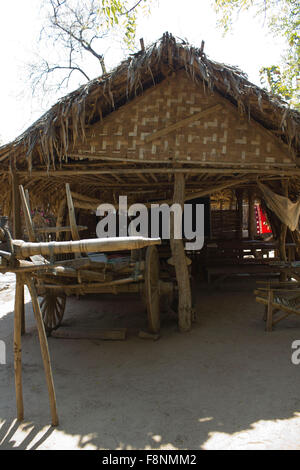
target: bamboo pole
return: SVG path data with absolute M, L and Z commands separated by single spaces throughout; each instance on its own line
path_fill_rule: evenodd
M 14 362 L 15 384 L 16 397 L 17 413 L 17 417 L 18 421 L 22 421 L 24 418 L 23 394 L 22 389 L 22 368 L 21 345 L 22 319 L 22 305 L 24 305 L 23 295 L 24 291 L 24 287 L 23 280 L 22 276 L 17 274 L 16 278 L 15 299 L 14 324 Z
M 58 417 L 57 412 L 55 392 L 49 353 L 46 335 L 43 321 L 36 290 L 34 283 L 31 277 L 27 275 L 26 281 L 31 297 L 33 309 L 37 326 L 42 357 L 43 361 L 47 384 L 49 396 L 50 405 L 52 421 L 53 426 L 58 426 Z

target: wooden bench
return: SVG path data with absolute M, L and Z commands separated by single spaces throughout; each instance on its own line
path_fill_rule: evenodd
M 227 278 L 236 275 L 251 275 L 268 274 L 279 275 L 281 270 L 276 266 L 271 266 L 267 264 L 242 263 L 240 264 L 236 264 L 224 265 L 224 264 L 209 266 L 206 267 L 207 277 L 208 282 L 211 283 L 212 281 L 212 276 L 217 276 L 214 282 L 221 282 Z
M 277 323 L 286 318 L 291 314 L 300 315 L 300 283 L 293 281 L 288 281 L 284 282 L 268 283 L 260 282 L 265 286 L 257 288 L 254 292 L 256 296 L 256 301 L 265 306 L 265 314 L 264 318 L 266 322 L 266 330 L 270 332 Z M 279 312 L 284 312 L 280 314 Z

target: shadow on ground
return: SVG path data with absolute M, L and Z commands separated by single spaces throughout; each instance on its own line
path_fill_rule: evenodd
M 197 322 L 189 334 L 177 333 L 176 321 L 170 317 L 164 318 L 161 339 L 155 342 L 138 339 L 137 332 L 146 322 L 141 303 L 136 298 L 116 297 L 69 299 L 64 324 L 78 328 L 82 325 L 92 327 L 129 327 L 129 333 L 126 342 L 49 339 L 60 423 L 57 429 L 49 427 L 50 417 L 47 393 L 36 332 L 33 328 L 31 304 L 26 305 L 28 332 L 23 338 L 23 377 L 25 420 L 19 427 L 15 420 L 15 402 L 12 346 L 13 314 L 8 314 L 0 320 L 0 336 L 6 338 L 8 355 L 6 366 L 0 366 L 1 393 L 0 412 L 0 449 L 93 448 L 97 449 L 164 448 L 190 449 L 215 448 L 300 448 L 300 417 L 299 376 L 300 368 L 291 363 L 291 342 L 300 338 L 300 319 L 288 319 L 279 324 L 274 332 L 266 334 L 262 318 L 262 307 L 255 303 L 251 285 L 245 282 L 233 288 L 230 284 L 218 291 L 199 287 L 197 294 Z

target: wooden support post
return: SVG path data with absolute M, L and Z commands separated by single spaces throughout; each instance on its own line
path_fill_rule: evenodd
M 22 239 L 22 234 L 21 213 L 20 214 L 21 207 L 19 189 L 19 180 L 17 175 L 13 170 L 11 173 L 12 199 L 13 213 L 13 238 L 16 239 Z
M 269 288 L 268 295 L 267 316 L 266 327 L 267 332 L 271 332 L 272 331 L 273 321 L 273 296 L 274 298 L 273 291 L 270 289 Z
M 30 242 L 35 242 L 36 240 L 33 222 L 32 220 L 30 208 L 28 204 L 28 200 L 25 193 L 24 189 L 22 185 L 19 186 L 20 196 L 21 198 L 25 221 L 27 232 L 28 237 Z
M 26 332 L 26 328 L 25 311 L 25 307 L 24 290 L 24 285 L 23 283 L 21 290 L 21 335 L 23 336 Z
M 237 238 L 242 239 L 243 237 L 243 190 L 241 189 L 237 189 L 239 190 L 236 190 L 237 203 L 238 217 L 238 225 Z
M 47 384 L 49 396 L 50 405 L 52 420 L 52 425 L 57 427 L 58 423 L 58 417 L 57 412 L 55 392 L 49 353 L 47 339 L 41 312 L 38 300 L 36 289 L 33 281 L 31 277 L 27 275 L 26 279 L 26 283 L 29 289 L 31 297 L 33 309 L 37 326 L 42 357 L 43 361 Z
M 250 188 L 248 192 L 248 234 L 250 239 L 253 240 L 256 236 L 257 232 L 256 228 L 256 224 L 254 210 L 255 197 L 255 193 L 253 188 Z
M 65 213 L 66 205 L 66 201 L 64 198 L 60 203 L 57 214 L 56 227 L 59 228 L 63 226 L 63 222 Z M 61 233 L 63 232 L 58 232 L 56 236 L 56 241 L 59 241 L 61 238 Z
M 66 183 L 66 190 L 67 200 L 69 215 L 69 220 L 71 228 L 72 237 L 74 241 L 76 240 L 80 240 L 80 237 L 78 232 L 76 220 L 75 215 L 75 211 L 73 202 L 71 194 L 70 187 L 68 183 Z
M 11 173 L 12 197 L 13 219 L 13 239 L 22 239 L 22 234 L 21 211 L 21 205 L 19 189 L 19 179 L 16 173 L 13 170 Z M 19 287 L 18 296 L 19 300 L 18 303 L 18 307 L 20 311 L 21 323 L 21 335 L 25 334 L 25 318 L 24 295 L 24 285 L 21 283 Z
M 21 422 L 24 418 L 23 395 L 22 388 L 22 370 L 21 347 L 21 340 L 22 318 L 22 305 L 24 305 L 24 301 L 23 297 L 24 289 L 23 279 L 21 275 L 17 273 L 16 277 L 15 300 L 14 323 L 14 361 L 15 383 L 16 398 L 17 412 L 17 419 Z
M 179 299 L 178 311 L 179 323 L 179 331 L 184 332 L 191 330 L 192 316 L 192 303 L 191 288 L 183 241 L 182 239 L 174 239 L 174 214 L 172 210 L 171 215 L 170 240 L 173 261 L 174 263 L 178 287 Z M 180 173 L 175 174 L 173 203 L 180 204 L 183 210 L 185 193 L 185 183 L 184 174 Z
M 287 225 L 286 225 L 282 223 L 280 228 L 279 245 L 280 260 L 285 262 L 287 261 L 286 250 L 286 245 Z M 283 191 L 283 195 L 288 198 L 288 181 L 283 181 L 282 184 Z M 284 281 L 283 282 L 287 280 L 287 276 L 286 272 L 281 272 L 280 275 L 280 281 Z

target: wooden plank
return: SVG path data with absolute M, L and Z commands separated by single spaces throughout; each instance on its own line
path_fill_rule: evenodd
M 52 331 L 51 336 L 56 338 L 67 339 L 84 339 L 107 340 L 126 340 L 127 328 L 111 329 L 82 329 L 78 330 L 71 328 L 64 327 L 60 327 L 59 329 Z
M 151 142 L 160 138 L 168 134 L 173 131 L 186 126 L 193 122 L 203 118 L 208 115 L 221 110 L 224 107 L 220 104 L 218 104 L 200 112 L 196 113 L 191 116 L 181 120 L 173 124 L 150 135 L 146 136 L 145 141 L 147 143 Z

